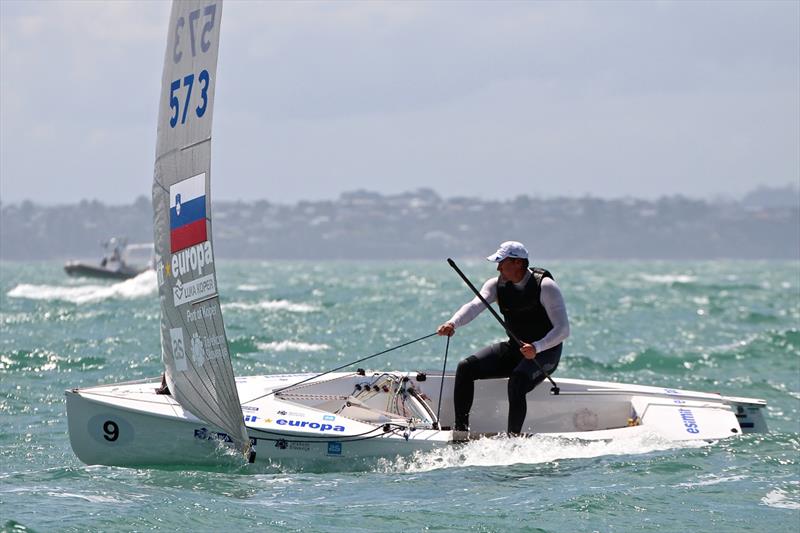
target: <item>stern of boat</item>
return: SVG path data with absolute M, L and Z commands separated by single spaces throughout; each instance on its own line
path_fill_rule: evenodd
M 763 412 L 767 404 L 765 400 L 739 397 L 734 397 L 726 396 L 722 398 L 733 410 L 741 428 L 742 433 L 768 433 L 768 428 L 767 423 Z
M 553 394 L 549 387 L 541 386 L 528 394 L 528 406 L 523 433 L 536 433 L 592 440 L 616 438 L 644 431 L 655 433 L 669 440 L 717 440 L 746 433 L 767 432 L 767 426 L 763 411 L 766 406 L 765 400 L 723 396 L 719 394 L 612 382 L 601 382 L 563 378 L 558 380 L 561 393 Z M 507 407 L 506 379 L 478 381 L 475 385 L 475 399 L 470 419 L 472 433 L 489 434 L 506 431 Z

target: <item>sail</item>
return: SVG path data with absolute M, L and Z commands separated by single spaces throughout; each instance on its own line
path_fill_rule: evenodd
M 172 395 L 185 409 L 204 421 L 218 427 L 243 448 L 249 445 L 235 382 L 218 296 L 212 230 L 210 190 L 210 164 L 212 120 L 222 5 L 222 0 L 175 0 L 172 5 L 159 108 L 156 156 L 152 194 L 154 214 L 154 241 L 161 313 L 161 345 L 167 380 Z

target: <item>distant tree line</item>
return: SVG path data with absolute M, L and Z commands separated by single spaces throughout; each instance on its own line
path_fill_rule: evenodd
M 495 249 L 500 241 L 511 239 L 525 241 L 536 258 L 559 259 L 800 259 L 800 196 L 794 186 L 783 189 L 758 189 L 740 201 L 710 202 L 677 196 L 657 200 L 578 198 L 532 198 L 524 195 L 507 201 L 488 201 L 471 198 L 443 198 L 427 188 L 394 196 L 362 191 L 344 193 L 336 200 L 281 205 L 266 201 L 244 202 L 217 201 L 212 207 L 215 252 L 219 257 L 259 259 L 442 259 L 446 257 L 480 257 Z M 0 260 L 100 259 L 101 243 L 114 236 L 126 236 L 129 242 L 152 242 L 152 214 L 150 200 L 142 196 L 129 205 L 106 205 L 93 200 L 71 205 L 43 206 L 29 202 L 0 206 Z

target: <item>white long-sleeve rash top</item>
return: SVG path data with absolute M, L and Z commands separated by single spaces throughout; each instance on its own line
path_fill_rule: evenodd
M 565 303 L 561 291 L 554 279 L 548 278 L 543 278 L 541 283 L 540 300 L 553 327 L 544 337 L 532 343 L 537 353 L 539 353 L 556 346 L 567 338 L 570 332 Z M 456 329 L 469 323 L 481 313 L 486 307 L 477 296 L 456 311 L 449 321 Z M 481 296 L 490 304 L 497 301 L 497 291 L 498 277 L 493 277 L 486 281 L 480 291 Z M 527 283 L 531 275 L 529 270 L 522 280 L 514 285 L 520 289 Z

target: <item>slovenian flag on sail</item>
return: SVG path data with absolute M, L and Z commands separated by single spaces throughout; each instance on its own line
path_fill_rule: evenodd
M 206 217 L 206 208 L 205 173 L 181 181 L 170 186 L 170 228 L 171 254 L 207 240 Z

